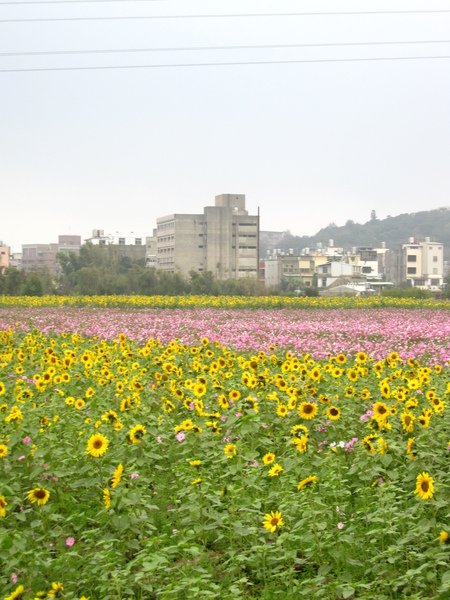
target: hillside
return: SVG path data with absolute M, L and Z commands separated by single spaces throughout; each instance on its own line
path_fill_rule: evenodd
M 294 249 L 294 253 L 303 248 L 314 248 L 319 243 L 326 246 L 331 238 L 335 246 L 349 248 L 356 246 L 366 246 L 379 247 L 383 241 L 388 248 L 393 248 L 408 241 L 410 237 L 422 239 L 428 236 L 433 241 L 443 242 L 445 249 L 445 255 L 448 260 L 450 256 L 450 208 L 439 208 L 433 210 L 402 214 L 394 217 L 390 216 L 384 219 L 374 219 L 362 224 L 356 223 L 350 220 L 343 226 L 331 224 L 321 229 L 314 236 L 296 236 L 287 231 L 277 238 L 266 236 L 265 232 L 261 232 L 261 256 L 266 256 L 267 250 L 271 250 L 276 247 L 285 250 Z M 272 244 L 276 238 L 276 245 Z

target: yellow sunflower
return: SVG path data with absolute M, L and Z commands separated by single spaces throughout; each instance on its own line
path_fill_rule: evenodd
M 268 465 L 274 462 L 274 461 L 276 457 L 274 453 L 273 452 L 269 452 L 265 454 L 262 459 L 264 465 Z
M 23 585 L 19 585 L 12 593 L 4 598 L 4 600 L 16 600 L 22 598 L 25 592 L 24 586 Z
M 422 472 L 417 476 L 416 481 L 416 485 L 415 492 L 421 500 L 428 500 L 432 498 L 434 494 L 434 482 L 431 476 L 427 472 Z
M 4 458 L 8 453 L 8 449 L 7 445 L 3 444 L 0 444 L 0 458 Z
M 45 505 L 48 501 L 50 496 L 50 492 L 44 488 L 34 488 L 27 493 L 27 498 L 31 503 L 35 503 L 39 506 Z
M 444 530 L 441 530 L 439 534 L 439 539 L 442 544 L 448 544 L 450 541 L 450 536 L 448 532 Z
M 317 482 L 317 476 L 315 475 L 310 475 L 298 483 L 297 488 L 299 491 L 304 489 L 305 487 L 312 486 Z
M 129 432 L 127 437 L 128 441 L 129 441 L 134 444 L 138 444 L 142 441 L 141 440 L 146 433 L 146 429 L 143 425 L 139 424 L 133 427 Z
M 229 443 L 224 447 L 224 453 L 227 457 L 228 459 L 232 459 L 236 454 L 237 453 L 237 449 L 235 444 Z
M 263 527 L 272 533 L 275 533 L 278 529 L 284 526 L 283 518 L 280 511 L 276 511 L 269 513 L 265 514 L 263 522 Z
M 268 475 L 268 476 L 272 477 L 276 477 L 277 476 L 283 471 L 283 467 L 279 464 L 277 463 L 269 470 Z
M 327 410 L 326 412 L 326 416 L 327 416 L 329 420 L 335 421 L 339 420 L 341 416 L 341 412 L 340 409 L 334 406 L 330 406 Z
M 111 494 L 108 488 L 104 488 L 102 493 L 103 497 L 103 502 L 106 510 L 109 510 L 111 506 Z
M 306 401 L 301 403 L 298 409 L 298 413 L 300 417 L 306 420 L 310 420 L 314 418 L 318 411 L 318 408 L 316 404 L 312 402 L 308 402 Z
M 94 457 L 99 457 L 105 454 L 109 444 L 108 439 L 103 435 L 98 433 L 91 436 L 88 441 L 86 451 L 89 454 Z
M 121 480 L 123 472 L 123 465 L 120 463 L 115 470 L 112 476 L 111 481 L 111 487 L 114 489 L 118 486 Z
M 6 516 L 6 510 L 7 502 L 5 497 L 4 496 L 0 496 L 0 518 L 2 518 Z

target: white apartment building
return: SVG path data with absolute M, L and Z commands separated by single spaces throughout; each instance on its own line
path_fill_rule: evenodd
M 191 270 L 200 272 L 209 271 L 218 279 L 258 278 L 259 215 L 249 215 L 245 207 L 245 194 L 223 194 L 215 197 L 215 205 L 205 207 L 202 214 L 172 214 L 157 219 L 156 241 L 157 255 L 157 268 L 169 272 L 178 272 L 187 276 Z
M 418 241 L 411 237 L 408 243 L 402 245 L 400 249 L 390 252 L 388 256 L 386 265 L 387 277 L 397 285 L 406 282 L 412 287 L 416 287 L 433 291 L 438 291 L 443 286 L 444 272 L 444 247 L 442 243 L 438 242 L 431 242 L 429 237 L 426 237 L 424 241 Z

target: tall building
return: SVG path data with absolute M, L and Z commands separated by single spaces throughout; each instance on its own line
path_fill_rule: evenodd
M 209 271 L 219 280 L 246 278 L 257 279 L 258 271 L 259 215 L 249 215 L 245 207 L 245 194 L 223 194 L 215 197 L 215 205 L 205 207 L 202 214 L 173 214 L 157 219 L 157 268 L 170 272 L 179 272 L 187 276 L 191 270 L 199 272 Z
M 1 273 L 10 266 L 10 250 L 9 246 L 8 246 L 1 241 L 0 242 L 0 273 Z
M 386 268 L 386 277 L 396 284 L 407 283 L 412 287 L 417 287 L 434 291 L 438 291 L 443 285 L 444 270 L 444 247 L 442 243 L 438 242 L 431 242 L 429 237 L 426 237 L 424 241 L 418 241 L 411 237 L 408 243 L 403 245 L 398 249 L 391 252 L 387 255 Z
M 75 235 L 58 235 L 58 243 L 42 244 L 26 244 L 22 245 L 22 256 L 21 269 L 27 272 L 36 271 L 46 271 L 54 276 L 58 274 L 59 266 L 56 255 L 60 252 L 79 252 L 81 245 L 81 236 Z

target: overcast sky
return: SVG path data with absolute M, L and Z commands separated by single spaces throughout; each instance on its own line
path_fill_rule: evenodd
M 86 239 L 95 227 L 110 233 L 150 235 L 157 217 L 175 212 L 201 212 L 219 193 L 245 193 L 251 215 L 260 207 L 262 230 L 289 230 L 297 235 L 312 234 L 332 221 L 342 226 L 348 218 L 365 223 L 375 208 L 378 218 L 450 205 L 450 59 L 190 67 L 21 72 L 0 72 L 0 238 L 18 252 L 22 243 L 56 242 L 58 234 L 79 234 Z M 139 49 L 179 47 L 419 41 L 440 40 L 434 44 L 246 49 L 70 55 L 0 56 L 0 69 L 297 60 L 450 55 L 450 13 L 248 17 L 9 23 L 1 20 L 62 17 L 223 14 L 270 12 L 417 10 L 450 10 L 449 0 L 167 0 L 46 4 L 12 6 L 0 0 L 0 48 L 0 53 L 74 50 Z

